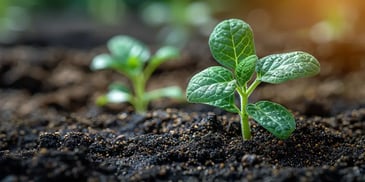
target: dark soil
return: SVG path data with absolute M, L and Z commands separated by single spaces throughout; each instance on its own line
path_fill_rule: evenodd
M 330 74 L 325 65 L 320 76 L 286 83 L 281 85 L 261 85 L 253 96 L 252 101 L 264 99 L 276 101 L 290 108 L 295 114 L 297 128 L 290 138 L 283 141 L 275 138 L 256 123 L 251 122 L 253 137 L 250 141 L 242 141 L 238 116 L 208 106 L 165 100 L 153 102 L 150 106 L 150 111 L 144 116 L 134 114 L 133 109 L 126 104 L 112 105 L 102 108 L 95 106 L 95 98 L 104 92 L 111 81 L 126 81 L 122 76 L 112 71 L 91 72 L 88 66 L 93 56 L 107 50 L 102 46 L 88 50 L 54 46 L 12 45 L 0 48 L 0 180 L 5 181 L 192 181 L 365 181 L 365 85 L 363 80 L 365 73 L 361 70 L 338 75 Z M 215 64 L 210 55 L 205 40 L 189 44 L 178 61 L 163 65 L 153 76 L 149 89 L 176 84 L 184 88 L 192 74 L 209 65 Z

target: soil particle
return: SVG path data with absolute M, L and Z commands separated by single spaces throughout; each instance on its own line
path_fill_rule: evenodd
M 57 133 L 44 133 L 39 136 L 39 146 L 40 148 L 49 149 L 56 149 L 61 146 L 61 136 Z

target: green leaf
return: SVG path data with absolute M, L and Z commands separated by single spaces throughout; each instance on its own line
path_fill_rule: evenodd
M 204 103 L 211 102 L 228 97 L 233 95 L 235 90 L 235 81 L 232 76 L 232 73 L 227 69 L 220 66 L 214 66 L 208 68 L 193 76 L 188 85 L 186 93 L 187 95 L 187 99 L 189 102 Z
M 177 48 L 170 46 L 167 46 L 160 48 L 155 54 L 151 60 L 151 63 L 149 64 L 157 64 L 157 65 L 161 64 L 166 61 L 171 60 L 178 57 L 179 55 L 179 50 Z
M 131 93 L 130 89 L 128 87 L 121 83 L 113 83 L 109 85 L 108 88 L 110 90 L 117 90 L 128 93 Z
M 110 55 L 106 54 L 101 54 L 96 56 L 95 56 L 92 61 L 90 67 L 93 70 L 97 70 L 109 68 L 114 68 L 116 66 L 116 62 L 114 60 Z
M 110 55 L 108 54 L 102 54 L 95 56 L 92 61 L 90 66 L 91 70 L 109 69 L 113 69 L 118 71 L 124 74 L 128 77 L 132 76 L 130 75 L 135 75 L 140 73 L 140 71 L 136 69 L 131 68 L 131 66 L 124 65 L 126 64 L 126 63 L 118 61 Z
M 320 72 L 320 65 L 316 58 L 309 54 L 301 51 L 296 51 L 298 52 L 293 52 L 280 54 L 276 54 L 270 55 L 260 59 L 257 63 L 256 70 L 258 74 L 259 79 L 263 82 L 271 83 L 275 84 L 299 78 L 313 76 Z
M 108 103 L 119 103 L 128 102 L 130 101 L 132 97 L 129 91 L 123 90 L 125 89 L 120 89 L 113 87 L 111 87 L 108 92 L 107 94 L 100 96 L 97 98 L 96 103 L 99 106 L 103 106 L 107 104 Z
M 96 104 L 99 106 L 105 106 L 108 102 L 108 97 L 107 99 L 106 95 L 101 95 L 103 96 L 99 96 L 96 100 Z
M 229 19 L 223 21 L 217 25 L 211 34 L 209 38 L 209 46 L 213 56 L 220 64 L 231 69 L 235 69 L 239 62 L 248 56 L 255 55 L 255 50 L 252 30 L 249 25 L 241 20 L 237 19 Z
M 213 106 L 220 108 L 229 112 L 236 113 L 240 112 L 239 111 L 235 106 L 234 101 L 234 95 L 230 96 L 225 98 L 210 102 L 204 103 L 205 104 Z
M 247 57 L 242 61 L 239 63 L 235 71 L 236 79 L 241 86 L 242 86 L 248 82 L 251 78 L 255 70 L 257 59 L 258 61 L 258 57 L 256 55 L 252 55 L 248 57 Z
M 155 100 L 164 97 L 169 98 L 180 99 L 178 100 L 183 99 L 183 93 L 181 89 L 179 87 L 175 86 L 170 86 L 172 87 L 167 87 L 154 90 L 146 93 L 145 96 L 148 101 L 153 100 Z
M 280 139 L 287 139 L 295 129 L 296 125 L 295 120 L 292 114 L 284 107 L 276 103 L 271 102 L 267 101 L 260 101 L 254 104 L 248 104 L 246 109 L 247 109 L 248 114 L 262 126 L 270 132 L 275 136 Z
M 151 60 L 145 68 L 144 72 L 146 79 L 148 79 L 159 65 L 165 62 L 173 59 L 178 57 L 179 55 L 179 51 L 177 48 L 170 46 L 167 46 L 160 48 L 151 59 Z
M 106 97 L 108 101 L 108 102 L 112 103 L 116 103 L 129 102 L 131 99 L 131 95 L 125 92 L 117 90 L 110 90 L 106 95 Z
M 119 83 L 114 83 L 109 86 L 109 90 L 107 94 L 105 95 L 108 102 L 113 103 L 129 102 L 131 99 L 132 98 L 131 93 L 129 89 L 123 85 Z
M 114 57 L 116 57 L 118 61 L 125 62 L 133 62 L 131 63 L 125 63 L 125 65 L 127 65 L 131 64 L 131 65 L 135 64 L 135 60 L 137 60 L 140 62 L 145 62 L 149 59 L 150 55 L 150 53 L 148 49 L 144 44 L 137 40 L 131 37 L 127 36 L 115 36 L 109 40 L 107 45 L 109 49 L 113 56 Z

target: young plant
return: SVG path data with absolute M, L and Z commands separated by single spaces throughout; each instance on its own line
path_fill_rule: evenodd
M 101 96 L 97 101 L 98 105 L 103 105 L 109 102 L 129 102 L 135 109 L 139 113 L 145 113 L 150 101 L 164 97 L 180 99 L 183 97 L 183 92 L 179 87 L 174 86 L 158 89 L 146 92 L 146 85 L 148 80 L 159 65 L 167 61 L 175 58 L 179 55 L 179 51 L 175 48 L 170 46 L 162 47 L 151 57 L 150 52 L 144 44 L 133 38 L 128 36 L 123 36 L 119 35 L 112 38 L 108 41 L 107 46 L 111 54 L 102 54 L 98 55 L 92 60 L 91 67 L 92 70 L 107 69 L 113 69 L 121 73 L 129 79 L 133 88 L 133 92 L 127 87 L 119 83 L 114 83 L 109 86 L 109 92 L 105 95 Z
M 276 103 L 265 101 L 260 101 L 256 103 L 248 103 L 248 99 L 257 86 L 262 82 L 274 84 L 282 83 L 286 81 L 316 75 L 320 70 L 320 64 L 313 56 L 307 53 L 299 51 L 280 54 L 275 54 L 264 57 L 260 59 L 256 56 L 252 31 L 249 25 L 241 20 L 237 19 L 231 19 L 223 21 L 217 25 L 211 34 L 209 40 L 209 46 L 212 54 L 216 61 L 222 65 L 209 67 L 192 77 L 187 87 L 186 95 L 189 102 L 200 103 L 206 104 L 218 107 L 227 111 L 240 114 L 242 136 L 244 140 L 249 140 L 251 136 L 250 126 L 248 120 L 250 115 L 258 123 L 279 139 L 287 139 L 295 129 L 296 125 L 293 115 L 284 107 Z M 235 103 L 235 94 L 237 91 L 240 101 L 239 108 Z M 255 71 L 257 76 L 253 77 Z

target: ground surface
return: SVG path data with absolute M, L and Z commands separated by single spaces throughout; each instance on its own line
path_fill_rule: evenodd
M 111 71 L 90 72 L 88 65 L 93 56 L 106 50 L 102 45 L 88 50 L 54 46 L 25 44 L 0 47 L 0 179 L 4 181 L 162 181 L 170 180 L 197 181 L 229 180 L 236 181 L 365 181 L 365 85 L 363 79 L 365 75 L 361 70 L 333 76 L 325 66 L 320 76 L 279 85 L 261 85 L 250 101 L 265 99 L 276 101 L 290 108 L 295 114 L 297 129 L 290 138 L 284 141 L 276 139 L 261 127 L 251 121 L 253 137 L 251 141 L 242 140 L 237 116 L 211 107 L 166 100 L 158 101 L 151 104 L 149 112 L 144 116 L 134 114 L 132 109 L 127 105 L 110 105 L 105 108 L 98 108 L 94 103 L 96 97 L 104 92 L 111 81 L 126 81 L 123 77 Z M 155 73 L 148 88 L 154 88 L 170 85 L 178 85 L 184 88 L 192 74 L 209 65 L 215 64 L 210 55 L 205 41 L 188 44 L 180 59 L 165 65 Z

